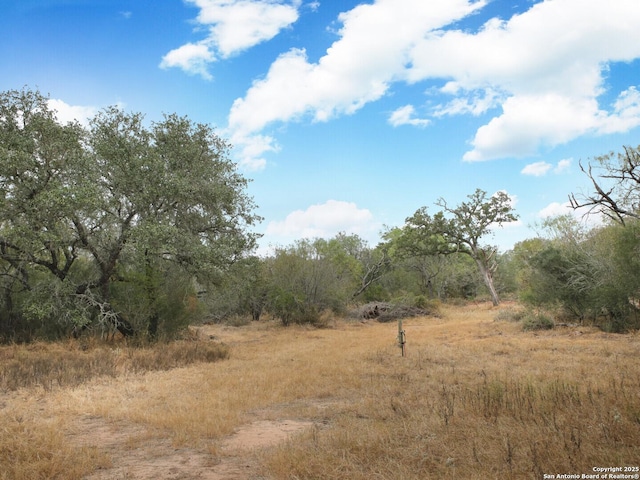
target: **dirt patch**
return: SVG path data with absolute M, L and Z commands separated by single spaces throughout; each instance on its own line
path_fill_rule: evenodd
M 232 455 L 249 451 L 273 446 L 285 441 L 292 435 L 312 426 L 313 422 L 306 421 L 286 420 L 280 420 L 276 421 L 258 421 L 242 427 L 233 435 L 224 441 L 222 445 L 222 450 Z
M 177 448 L 173 446 L 171 440 L 163 437 L 157 432 L 151 432 L 140 426 L 118 423 L 110 423 L 101 417 L 89 416 L 77 420 L 68 433 L 71 442 L 78 445 L 95 447 L 109 456 L 112 462 L 110 467 L 101 469 L 86 477 L 86 480 L 155 480 L 159 479 L 176 480 L 198 479 L 205 480 L 256 480 L 260 478 L 257 473 L 257 465 L 254 454 L 259 450 L 275 446 L 285 441 L 293 435 L 313 426 L 313 422 L 297 420 L 260 420 L 241 427 L 232 435 L 223 440 L 218 448 L 212 448 L 216 453 L 190 448 Z

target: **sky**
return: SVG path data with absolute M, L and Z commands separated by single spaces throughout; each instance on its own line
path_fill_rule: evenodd
M 640 144 L 640 7 L 637 0 L 319 0 L 0 0 L 0 91 L 29 87 L 47 95 L 61 122 L 76 119 L 83 123 L 102 109 L 115 104 L 130 112 L 142 112 L 148 122 L 162 119 L 163 114 L 176 113 L 210 125 L 234 146 L 231 155 L 240 173 L 250 180 L 248 191 L 264 220 L 254 230 L 262 235 L 260 252 L 304 238 L 329 238 L 340 232 L 356 234 L 375 247 L 385 229 L 399 226 L 423 205 L 435 214 L 440 197 L 454 207 L 479 188 L 490 194 L 506 191 L 520 220 L 494 230 L 484 241 L 506 251 L 519 241 L 537 236 L 545 217 L 574 212 L 568 206 L 568 194 L 589 193 L 591 184 L 579 167 L 608 152 Z

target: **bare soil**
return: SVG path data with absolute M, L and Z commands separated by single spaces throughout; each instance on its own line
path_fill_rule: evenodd
M 126 424 L 108 423 L 104 418 L 88 416 L 77 420 L 69 437 L 73 443 L 83 446 L 98 448 L 112 458 L 112 465 L 88 476 L 86 480 L 112 480 L 121 479 L 154 480 L 162 479 L 173 480 L 199 479 L 206 480 L 256 480 L 261 478 L 255 471 L 255 454 L 260 450 L 276 446 L 290 438 L 294 434 L 312 426 L 313 422 L 287 419 L 273 420 L 259 420 L 241 427 L 232 435 L 222 441 L 221 445 L 214 454 L 206 450 L 198 450 L 191 448 L 175 448 L 170 440 L 137 426 Z
M 87 416 L 79 418 L 73 424 L 68 426 L 68 439 L 75 445 L 95 448 L 111 458 L 111 466 L 101 469 L 86 477 L 86 480 L 183 480 L 191 479 L 212 480 L 260 480 L 264 478 L 257 473 L 257 455 L 270 448 L 274 448 L 306 429 L 313 427 L 314 422 L 310 420 L 286 418 L 286 409 L 281 406 L 253 412 L 250 423 L 241 426 L 231 435 L 211 445 L 206 445 L 200 449 L 175 447 L 171 439 L 163 436 L 162 432 L 150 430 L 146 427 L 125 422 L 114 422 L 99 416 Z M 205 338 L 220 340 L 221 328 L 204 326 L 200 333 Z M 223 339 L 235 344 L 237 340 L 230 335 Z

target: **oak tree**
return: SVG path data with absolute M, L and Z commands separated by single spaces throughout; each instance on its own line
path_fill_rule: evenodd
M 468 196 L 468 201 L 460 203 L 457 207 L 450 207 L 446 201 L 441 198 L 435 203 L 444 209 L 433 216 L 427 214 L 426 208 L 419 209 L 414 215 L 406 220 L 408 229 L 420 241 L 416 244 L 428 252 L 449 254 L 456 252 L 468 255 L 473 259 L 490 294 L 494 305 L 499 305 L 499 297 L 493 281 L 493 275 L 497 267 L 496 259 L 497 249 L 492 246 L 482 244 L 480 240 L 489 233 L 492 226 L 499 225 L 517 220 L 517 216 L 513 211 L 512 201 L 507 193 L 500 191 L 491 196 L 481 189 L 477 189 L 474 193 Z
M 51 281 L 62 282 L 68 300 L 91 308 L 126 334 L 133 333 L 133 327 L 124 320 L 111 302 L 115 283 L 128 281 L 142 284 L 139 294 L 145 296 L 150 307 L 146 327 L 151 335 L 156 333 L 159 312 L 151 306 L 157 301 L 158 283 L 169 269 L 178 269 L 203 281 L 214 281 L 222 276 L 227 268 L 254 248 L 256 237 L 248 228 L 260 219 L 253 213 L 254 203 L 246 193 L 247 180 L 239 174 L 229 156 L 230 146 L 207 125 L 195 123 L 185 117 L 166 115 L 161 121 L 146 123 L 141 113 L 128 113 L 116 107 L 107 108 L 94 117 L 86 129 L 77 122 L 61 125 L 45 96 L 26 89 L 0 93 L 0 257 L 4 294 L 3 315 L 16 319 L 19 312 L 9 312 L 19 290 L 31 292 L 35 273 L 47 273 Z

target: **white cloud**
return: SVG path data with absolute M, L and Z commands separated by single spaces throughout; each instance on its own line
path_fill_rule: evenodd
M 206 67 L 218 58 L 227 58 L 273 38 L 282 30 L 297 21 L 301 0 L 291 0 L 287 2 L 280 0 L 186 0 L 200 9 L 196 20 L 198 24 L 208 28 L 208 37 L 194 44 L 190 42 L 171 51 L 163 57 L 161 68 L 178 67 L 191 74 L 197 74 L 206 79 L 212 78 Z
M 247 139 L 274 122 L 297 121 L 308 116 L 315 121 L 326 121 L 336 116 L 353 114 L 363 106 L 384 96 L 395 82 L 415 83 L 430 80 L 447 80 L 439 92 L 452 97 L 436 106 L 433 111 L 434 118 L 453 115 L 483 115 L 496 107 L 502 111 L 477 130 L 464 157 L 468 162 L 498 158 L 531 156 L 541 147 L 551 147 L 568 142 L 580 136 L 622 132 L 640 125 L 640 91 L 628 85 L 613 106 L 600 106 L 599 99 L 605 90 L 605 76 L 609 63 L 640 58 L 640 11 L 635 0 L 568 0 L 540 1 L 526 11 L 507 20 L 491 19 L 477 32 L 446 29 L 455 22 L 480 10 L 489 1 L 457 0 L 430 2 L 422 0 L 376 0 L 369 4 L 361 4 L 339 16 L 339 37 L 317 63 L 310 63 L 303 48 L 281 54 L 274 62 L 265 77 L 255 82 L 244 97 L 235 100 L 229 115 L 229 127 Z M 417 120 L 406 106 L 395 111 L 390 121 L 393 126 L 401 122 L 425 125 L 427 119 Z
M 197 19 L 201 25 L 211 25 L 209 39 L 221 56 L 225 58 L 275 37 L 279 31 L 297 21 L 300 1 L 296 0 L 288 4 L 271 0 L 189 0 L 201 9 Z
M 208 64 L 216 60 L 214 55 L 204 43 L 195 44 L 189 43 L 167 53 L 162 59 L 160 66 L 162 68 L 168 68 L 177 67 L 192 75 L 201 75 L 204 79 L 209 80 L 213 78 L 207 69 Z
M 435 117 L 439 117 L 455 115 L 468 114 L 478 116 L 499 105 L 500 101 L 500 94 L 490 88 L 477 92 L 473 92 L 469 94 L 460 91 L 457 85 L 453 82 L 449 82 L 441 91 L 444 93 L 461 94 L 461 96 L 452 100 L 446 104 L 436 107 L 434 114 Z
M 323 204 L 313 205 L 304 210 L 297 210 L 290 213 L 283 221 L 271 221 L 266 227 L 266 235 L 270 237 L 277 237 L 289 239 L 296 238 L 327 238 L 335 236 L 338 232 L 344 232 L 348 234 L 368 235 L 380 226 L 374 222 L 372 213 L 366 209 L 359 209 L 355 203 L 335 200 L 329 200 Z
M 503 112 L 501 116 L 493 118 L 489 123 L 479 128 L 472 142 L 474 149 L 466 153 L 463 158 L 468 161 L 477 161 L 508 157 L 524 157 L 534 154 L 540 146 L 553 146 L 564 143 L 596 128 L 599 122 L 600 112 L 595 98 L 580 98 L 565 96 L 553 92 L 544 94 L 511 96 L 502 104 Z
M 50 109 L 55 111 L 58 122 L 65 124 L 69 122 L 78 121 L 82 126 L 87 126 L 90 119 L 98 113 L 98 108 L 91 106 L 72 106 L 59 99 L 48 99 L 48 105 Z
M 271 123 L 297 120 L 308 114 L 314 121 L 327 121 L 336 116 L 353 114 L 367 103 L 380 99 L 387 92 L 391 84 L 406 77 L 406 64 L 411 61 L 410 51 L 426 32 L 440 28 L 475 11 L 484 5 L 485 1 L 453 0 L 445 2 L 426 2 L 422 0 L 378 0 L 372 4 L 362 4 L 338 16 L 342 26 L 337 33 L 341 37 L 328 48 L 325 55 L 316 63 L 310 63 L 304 50 L 294 49 L 279 56 L 272 65 L 264 78 L 255 82 L 245 95 L 234 102 L 229 115 L 229 129 L 240 132 L 246 138 L 257 133 Z
M 569 170 L 574 159 L 571 158 L 567 159 L 560 160 L 554 169 L 554 173 L 559 174 L 563 173 Z
M 443 91 L 464 97 L 488 90 L 501 92 L 503 112 L 478 130 L 471 143 L 473 148 L 464 157 L 468 162 L 503 157 L 520 157 L 532 154 L 542 145 L 554 146 L 584 135 L 626 130 L 638 124 L 640 117 L 638 98 L 634 90 L 628 90 L 610 113 L 600 108 L 597 99 L 603 93 L 604 75 L 608 62 L 632 60 L 640 55 L 640 11 L 632 0 L 617 0 L 606 4 L 597 0 L 558 0 L 539 2 L 527 11 L 506 21 L 492 19 L 478 33 L 468 33 L 454 30 L 433 32 L 415 46 L 409 78 L 413 81 L 435 78 L 451 78 Z
M 268 152 L 275 152 L 279 151 L 279 147 L 277 146 L 275 141 L 272 137 L 263 135 L 253 135 L 249 137 L 243 137 L 236 135 L 231 137 L 232 144 L 239 145 L 238 153 L 236 153 L 237 160 L 240 167 L 246 171 L 253 172 L 264 170 L 266 168 L 267 162 L 262 155 Z
M 606 218 L 603 214 L 588 207 L 581 207 L 577 209 L 574 209 L 569 202 L 562 203 L 556 202 L 552 202 L 538 212 L 537 217 L 541 219 L 546 219 L 559 216 L 570 215 L 578 221 L 588 228 L 595 228 L 604 225 Z
M 605 134 L 610 133 L 625 132 L 640 125 L 640 93 L 634 85 L 620 94 L 614 105 L 613 114 L 605 116 L 602 120 L 602 124 L 599 129 L 601 133 Z
M 564 203 L 552 202 L 538 212 L 537 216 L 540 218 L 549 218 L 562 215 L 573 213 L 573 210 L 568 202 Z
M 536 162 L 525 166 L 521 172 L 524 175 L 540 176 L 544 176 L 552 167 L 552 165 L 546 162 Z
M 569 170 L 573 160 L 572 158 L 560 160 L 554 168 L 552 164 L 542 161 L 529 164 L 524 167 L 521 172 L 524 175 L 539 176 L 543 176 L 552 171 L 556 174 L 561 174 Z
M 389 118 L 388 121 L 392 126 L 397 127 L 403 125 L 410 125 L 420 127 L 428 126 L 431 122 L 429 119 L 422 119 L 414 117 L 415 112 L 415 108 L 411 105 L 407 105 L 399 108 L 392 113 Z

